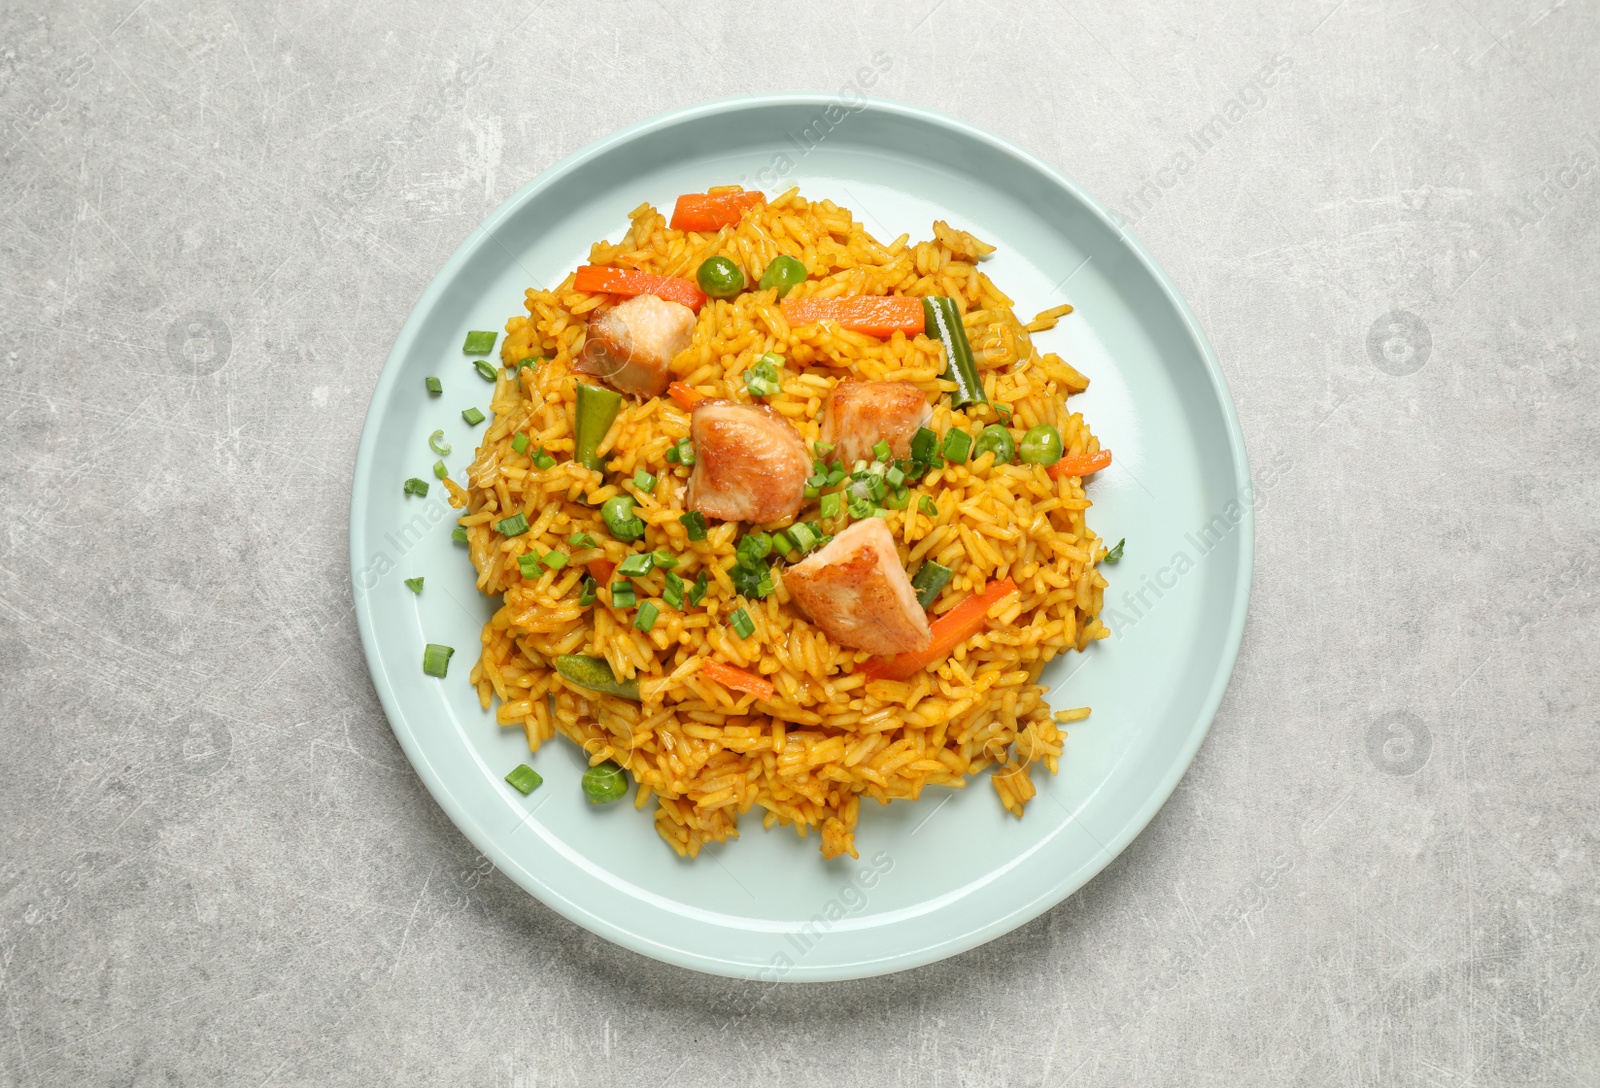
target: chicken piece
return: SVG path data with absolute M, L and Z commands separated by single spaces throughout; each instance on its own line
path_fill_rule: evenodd
M 604 312 L 589 324 L 586 339 L 575 365 L 576 371 L 597 376 L 621 392 L 645 398 L 660 395 L 672 380 L 668 369 L 673 358 L 690 344 L 696 320 L 692 309 L 646 293 L 629 299 Z
M 823 548 L 783 571 L 783 585 L 793 600 L 830 639 L 842 645 L 881 655 L 926 650 L 932 640 L 930 625 L 898 555 L 892 534 L 883 518 L 869 518 L 852 523 Z
M 835 444 L 837 458 L 848 468 L 860 460 L 874 461 L 873 448 L 880 439 L 888 442 L 893 460 L 909 458 L 911 440 L 917 430 L 929 423 L 932 413 L 924 393 L 913 385 L 903 382 L 859 382 L 846 379 L 835 387 L 825 408 L 821 440 Z
M 690 431 L 696 461 L 688 485 L 686 500 L 689 507 L 715 519 L 775 523 L 793 517 L 804 501 L 805 482 L 813 469 L 802 438 L 789 422 L 769 407 L 716 399 L 700 400 L 692 410 Z

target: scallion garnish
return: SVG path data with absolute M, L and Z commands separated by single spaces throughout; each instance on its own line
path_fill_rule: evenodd
M 529 436 L 523 432 L 519 432 L 513 436 L 512 442 L 512 446 L 515 452 L 521 454 L 526 452 L 530 444 Z
M 788 535 L 798 552 L 803 555 L 814 547 L 820 537 L 807 523 L 796 523 L 787 530 Z M 837 494 L 830 497 L 838 498 Z
M 831 492 L 821 497 L 819 507 L 819 513 L 821 517 L 826 518 L 836 517 L 841 511 L 842 503 L 841 494 L 837 492 Z
M 639 607 L 634 622 L 634 626 L 641 631 L 647 633 L 651 630 L 659 614 L 659 610 L 655 604 L 647 601 Z
M 669 552 L 662 550 L 657 550 L 651 553 L 656 569 L 671 570 L 676 568 L 679 564 L 679 560 Z
M 555 467 L 557 463 L 555 458 L 542 448 L 540 448 L 531 455 L 531 459 L 534 465 L 542 470 L 547 470 Z
M 515 537 L 527 532 L 529 528 L 529 522 L 523 513 L 519 512 L 513 516 L 503 519 L 496 523 L 496 529 L 506 537 Z
M 1105 555 L 1103 562 L 1116 564 L 1122 557 L 1126 541 L 1124 537 L 1111 549 Z
M 869 518 L 873 516 L 874 504 L 870 498 L 863 497 L 850 500 L 847 508 L 851 517 L 857 519 Z
M 952 463 L 966 463 L 972 447 L 972 438 L 968 433 L 959 429 L 953 429 L 947 433 L 943 444 L 942 453 L 945 459 Z
M 505 776 L 505 781 L 520 793 L 524 795 L 528 795 L 542 784 L 543 779 L 536 771 L 524 764 L 519 764 L 514 770 Z
M 796 547 L 789 533 L 785 530 L 780 530 L 771 535 L 774 550 L 787 560 L 795 554 Z
M 836 486 L 844 480 L 846 474 L 841 466 L 836 465 L 829 472 L 827 476 L 825 486 L 831 487 Z
M 654 554 L 649 552 L 632 553 L 615 568 L 617 574 L 629 577 L 636 577 L 648 574 L 654 568 Z
M 455 651 L 453 647 L 430 643 L 425 646 L 423 662 L 423 670 L 426 675 L 442 678 L 446 676 L 450 659 Z
M 437 376 L 428 376 L 425 381 L 427 390 L 430 395 L 437 396 L 442 394 L 442 382 Z
M 403 489 L 404 494 L 409 495 L 415 495 L 421 497 L 426 497 L 429 491 L 429 484 L 420 478 L 409 478 L 404 482 Z
M 746 390 L 752 397 L 761 398 L 772 396 L 781 391 L 780 369 L 783 363 L 782 357 L 771 353 L 763 354 L 743 375 Z
M 935 431 L 923 426 L 913 436 L 910 443 L 910 452 L 912 459 L 927 463 L 935 454 L 938 443 L 938 437 Z
M 483 413 L 476 407 L 472 407 L 462 412 L 462 418 L 470 425 L 475 426 L 484 421 L 485 417 Z
M 894 489 L 883 501 L 886 508 L 894 510 L 904 510 L 909 506 L 910 498 L 909 490 L 905 488 Z
M 820 441 L 813 444 L 813 448 L 817 457 L 825 460 L 835 449 L 834 444 Z
M 467 355 L 487 355 L 492 351 L 498 334 L 493 331 L 469 331 L 466 335 L 462 352 Z
M 473 366 L 486 381 L 493 382 L 497 379 L 497 372 L 495 367 L 485 359 L 480 358 L 473 361 Z
M 552 570 L 561 570 L 569 561 L 569 557 L 564 553 L 556 551 L 551 551 L 543 557 L 543 563 Z
M 451 445 L 443 441 L 444 433 L 443 429 L 437 429 L 429 435 L 428 444 L 430 449 L 441 457 L 448 456 L 452 451 Z
M 937 517 L 939 512 L 937 505 L 933 499 L 927 495 L 923 495 L 919 500 L 919 511 L 928 517 Z
M 885 474 L 885 478 L 891 487 L 898 488 L 902 486 L 905 482 L 906 477 L 904 472 L 896 466 L 891 466 Z
M 929 559 L 921 566 L 911 580 L 911 585 L 922 608 L 926 609 L 930 607 L 953 576 L 953 570 Z
M 689 541 L 701 541 L 707 538 L 708 528 L 706 520 L 703 514 L 697 511 L 691 511 L 679 516 L 680 523 L 684 525 Z
M 681 610 L 684 603 L 685 583 L 683 579 L 675 573 L 669 570 L 666 574 L 664 580 L 663 599 L 674 608 Z
M 820 497 L 820 488 L 816 486 L 807 484 L 804 488 L 803 493 L 805 499 L 814 499 Z
M 741 607 L 732 612 L 729 616 L 729 622 L 739 636 L 743 639 L 748 639 L 755 631 L 755 625 L 745 608 Z
M 873 446 L 872 450 L 877 461 L 884 462 L 890 460 L 891 452 L 891 448 L 887 440 L 881 439 Z
M 452 532 L 452 539 L 458 543 L 467 543 L 469 539 L 467 531 L 464 527 L 457 526 Z
M 647 494 L 652 493 L 656 487 L 657 478 L 642 468 L 636 471 L 632 482 L 637 489 Z
M 615 609 L 632 608 L 637 602 L 636 592 L 633 583 L 627 579 L 619 579 L 610 583 L 611 604 Z
M 436 477 L 441 480 L 448 478 L 449 472 L 448 468 L 443 459 L 435 462 L 433 467 L 433 471 Z
M 687 594 L 688 603 L 692 606 L 698 606 L 707 593 L 709 582 L 707 572 L 702 569 L 698 574 L 695 582 Z
M 423 588 L 424 578 L 420 576 L 417 577 L 405 579 L 404 583 L 413 593 L 420 594 Z
M 587 533 L 581 532 L 575 532 L 569 536 L 568 543 L 574 547 L 581 548 L 594 548 L 598 546 L 594 537 Z
M 746 535 L 740 541 L 736 550 L 740 560 L 758 561 L 765 558 L 772 550 L 772 537 L 768 534 L 758 531 Z
M 593 577 L 587 576 L 582 580 L 579 601 L 580 606 L 589 606 L 596 600 L 598 584 Z
M 543 572 L 539 556 L 534 552 L 527 552 L 516 558 L 523 578 L 531 580 L 538 578 Z

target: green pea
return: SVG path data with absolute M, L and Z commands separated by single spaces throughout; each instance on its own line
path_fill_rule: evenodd
M 763 273 L 758 284 L 760 290 L 777 289 L 777 299 L 782 299 L 791 289 L 807 279 L 807 271 L 803 263 L 796 258 L 788 255 L 778 255 L 767 267 Z
M 582 789 L 591 804 L 608 804 L 621 799 L 627 793 L 628 783 L 622 767 L 609 760 L 587 769 L 582 776 Z
M 612 536 L 619 541 L 626 543 L 636 541 L 644 535 L 645 525 L 643 521 L 634 515 L 634 501 L 630 496 L 620 495 L 607 500 L 603 505 L 601 511 L 602 518 Z
M 1060 459 L 1063 453 L 1063 444 L 1059 433 L 1053 426 L 1046 424 L 1033 427 L 1027 432 L 1019 446 L 1021 460 L 1026 463 L 1047 466 L 1052 465 Z
M 722 299 L 732 298 L 741 292 L 745 285 L 744 275 L 731 259 L 721 256 L 712 256 L 702 262 L 697 272 L 697 280 L 702 290 L 710 297 Z
M 1009 464 L 1016 456 L 1016 445 L 1008 429 L 998 424 L 986 426 L 980 433 L 974 447 L 973 456 L 974 460 L 988 452 L 994 453 L 994 464 Z

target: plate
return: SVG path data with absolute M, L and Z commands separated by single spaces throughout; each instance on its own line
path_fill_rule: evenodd
M 441 807 L 486 857 L 529 892 L 577 924 L 637 952 L 696 970 L 769 981 L 845 979 L 902 970 L 973 948 L 1035 917 L 1087 882 L 1139 833 L 1175 787 L 1205 735 L 1233 668 L 1248 603 L 1253 544 L 1252 498 L 1242 438 L 1219 366 L 1187 306 L 1152 259 L 1101 206 L 1040 160 L 975 127 L 901 103 L 789 94 L 702 104 L 624 129 L 564 160 L 518 192 L 473 232 L 431 283 L 402 329 L 377 384 L 359 447 L 351 507 L 351 555 L 359 629 L 375 686 L 400 744 Z M 1056 709 L 1089 705 L 1093 716 L 1071 726 L 1059 777 L 1038 774 L 1039 792 L 1020 821 L 1007 815 L 984 775 L 962 790 L 930 790 L 920 801 L 864 806 L 856 835 L 860 859 L 822 860 L 816 841 L 745 816 L 742 837 L 682 861 L 657 837 L 650 816 L 625 804 L 591 808 L 580 790 L 581 753 L 560 738 L 530 757 L 520 729 L 501 730 L 467 682 L 493 602 L 480 595 L 439 484 L 423 499 L 401 493 L 406 477 L 432 478 L 428 434 L 443 428 L 458 477 L 477 443 L 461 411 L 487 405 L 489 389 L 460 351 L 467 329 L 502 329 L 530 285 L 552 285 L 585 259 L 593 240 L 618 238 L 641 201 L 669 208 L 676 195 L 734 181 L 775 194 L 792 185 L 850 208 L 879 239 L 929 237 L 938 218 L 999 246 L 984 268 L 1024 317 L 1066 300 L 1077 310 L 1038 340 L 1092 378 L 1091 390 L 1073 400 L 1117 460 L 1090 483 L 1091 523 L 1106 540 L 1128 539 L 1123 560 L 1108 568 L 1105 620 L 1115 634 L 1084 653 L 1061 656 L 1044 673 Z M 423 645 L 433 641 L 458 648 L 446 681 L 422 674 Z M 544 775 L 544 785 L 526 798 L 503 783 L 503 775 L 524 760 Z M 443 396 L 427 395 L 426 376 L 441 376 Z M 426 576 L 420 596 L 402 580 Z

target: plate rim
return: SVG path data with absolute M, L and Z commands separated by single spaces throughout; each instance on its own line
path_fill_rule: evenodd
M 761 106 L 825 107 L 842 102 L 838 94 L 814 91 L 735 96 L 689 105 L 625 125 L 578 149 L 536 175 L 497 206 L 463 239 L 414 303 L 380 369 L 365 416 L 351 480 L 348 535 L 354 611 L 368 673 L 391 730 L 419 778 L 455 827 L 523 890 L 569 920 L 621 947 L 682 968 L 734 978 L 765 979 L 764 969 L 659 942 L 595 914 L 512 859 L 499 843 L 456 799 L 410 729 L 396 724 L 405 720 L 380 657 L 366 593 L 362 591 L 357 507 L 374 485 L 380 401 L 387 402 L 400 380 L 401 362 L 410 351 L 427 317 L 480 242 L 526 202 L 603 152 L 646 134 L 705 117 Z M 932 964 L 988 943 L 1050 910 L 1099 875 L 1145 829 L 1176 789 L 1210 730 L 1236 668 L 1253 588 L 1255 541 L 1255 504 L 1245 503 L 1240 522 L 1237 582 L 1219 663 L 1183 743 L 1135 815 L 1103 847 L 1104 860 L 1079 880 L 1072 869 L 1042 894 L 959 934 L 911 951 L 838 965 L 799 965 L 783 977 L 784 982 L 825 982 L 878 976 Z M 1223 421 L 1235 481 L 1248 488 L 1251 475 L 1242 429 L 1223 369 L 1196 317 L 1163 267 L 1107 207 L 1055 167 L 1006 139 L 973 124 L 931 109 L 886 98 L 863 96 L 849 105 L 949 130 L 1037 171 L 1114 231 L 1163 292 L 1202 362 Z

